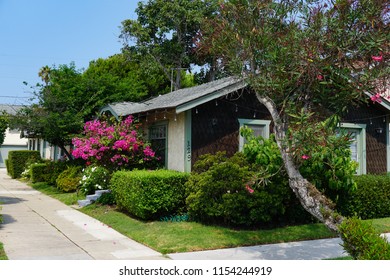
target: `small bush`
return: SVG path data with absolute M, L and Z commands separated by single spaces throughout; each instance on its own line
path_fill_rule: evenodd
M 73 166 L 71 166 L 60 174 L 56 180 L 57 188 L 65 192 L 73 192 L 77 190 L 80 184 L 81 176 L 81 167 Z
M 276 220 L 278 216 L 282 216 L 285 212 L 285 203 L 289 198 L 289 190 L 286 184 L 273 184 L 271 181 L 266 184 L 255 183 L 252 181 L 256 173 L 251 167 L 242 154 L 239 153 L 228 159 L 225 154 L 220 152 L 215 155 L 208 155 L 202 156 L 198 162 L 194 165 L 194 170 L 186 184 L 187 192 L 188 196 L 186 201 L 189 217 L 194 220 L 207 223 L 214 223 L 230 225 L 258 226 L 267 224 Z
M 110 178 L 110 173 L 106 168 L 99 166 L 89 166 L 83 170 L 83 173 L 80 184 L 80 191 L 85 194 L 91 194 L 95 192 L 96 190 L 100 190 L 107 189 L 108 187 L 109 182 Z
M 22 177 L 21 176 L 21 175 L 26 168 L 26 164 L 29 162 L 37 162 L 41 160 L 41 157 L 39 151 L 22 150 L 18 150 L 16 151 L 10 151 L 8 155 L 9 174 L 13 179 Z
M 115 205 L 116 203 L 114 195 L 113 196 L 112 192 L 107 192 L 109 193 L 103 193 L 96 201 L 96 203 L 104 205 Z
M 30 178 L 32 182 L 32 183 L 41 182 L 47 182 L 49 178 L 48 178 L 50 174 L 48 169 L 47 167 L 47 163 L 35 163 L 30 166 Z
M 341 214 L 351 217 L 355 215 L 363 219 L 368 219 L 381 218 L 390 216 L 390 175 L 363 175 L 354 177 L 357 184 L 356 190 L 350 191 L 348 195 L 341 200 L 338 204 L 338 208 Z
M 47 167 L 47 173 L 48 173 L 47 177 L 45 181 L 51 185 L 56 186 L 56 181 L 59 175 L 69 167 L 69 162 L 65 161 L 50 161 L 46 163 Z
M 348 254 L 352 257 L 357 260 L 390 260 L 390 245 L 384 237 L 382 237 L 377 233 L 375 231 L 371 224 L 365 223 L 357 218 L 353 218 L 347 219 L 343 222 L 339 228 L 343 242 L 342 246 Z
M 161 217 L 175 214 L 179 214 L 184 211 L 185 203 L 185 190 L 184 185 L 188 178 L 188 174 L 175 171 L 163 170 L 155 171 L 119 171 L 114 173 L 110 182 L 110 187 L 114 195 L 118 207 L 137 217 L 146 220 L 157 220 Z

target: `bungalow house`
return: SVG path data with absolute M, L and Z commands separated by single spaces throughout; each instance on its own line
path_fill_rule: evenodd
M 114 115 L 116 118 L 131 115 L 139 119 L 150 142 L 164 162 L 166 168 L 176 170 L 188 172 L 200 156 L 207 153 L 214 153 L 218 151 L 226 151 L 229 156 L 242 149 L 245 140 L 239 135 L 239 128 L 246 125 L 253 129 L 256 135 L 268 137 L 271 132 L 272 125 L 270 116 L 266 108 L 258 102 L 255 96 L 242 80 L 233 77 L 229 77 L 193 87 L 182 89 L 138 103 L 128 102 L 108 104 L 100 110 L 100 114 Z M 355 108 L 345 116 L 340 126 L 349 131 L 355 137 L 351 146 L 352 158 L 359 163 L 358 174 L 375 173 L 381 173 L 390 171 L 390 153 L 389 126 L 390 102 L 385 100 L 380 103 L 372 103 Z
M 5 138 L 3 143 L 0 147 L 0 168 L 4 168 L 5 166 L 5 161 L 8 157 L 8 152 L 12 150 L 26 150 L 27 148 L 27 139 L 24 139 L 20 137 L 20 132 L 19 130 L 7 129 L 5 134 Z M 0 104 L 0 113 L 4 112 L 10 115 L 15 115 L 22 107 L 23 106 L 15 105 Z

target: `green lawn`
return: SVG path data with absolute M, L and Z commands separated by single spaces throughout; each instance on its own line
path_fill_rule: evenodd
M 119 232 L 164 254 L 171 253 L 224 248 L 265 244 L 314 239 L 334 237 L 334 236 L 326 227 L 321 224 L 314 224 L 288 227 L 266 230 L 237 230 L 216 226 L 208 226 L 193 222 L 143 222 L 132 218 L 118 211 L 111 207 L 106 206 L 90 205 L 79 210 L 89 215 L 112 227 Z
M 4 244 L 0 243 L 0 260 L 6 260 L 8 259 L 3 247 L 3 245 Z
M 184 252 L 213 249 L 266 244 L 325 238 L 330 238 L 335 236 L 322 224 L 314 224 L 294 226 L 263 230 L 237 230 L 216 226 L 208 226 L 193 222 L 145 222 L 132 218 L 125 214 L 116 210 L 115 207 L 103 206 L 94 204 L 79 210 L 110 226 L 119 232 L 138 242 L 142 243 L 164 254 L 179 252 Z M 55 188 L 43 183 L 36 183 L 33 187 L 69 205 L 75 204 L 78 198 L 82 200 L 83 196 L 72 193 L 62 193 Z M 379 232 L 390 232 L 390 218 L 370 220 Z
M 37 190 L 54 198 L 62 202 L 67 205 L 76 205 L 78 200 L 80 200 L 85 199 L 85 195 L 78 193 L 72 192 L 74 193 L 65 193 L 54 187 L 43 182 L 41 183 L 37 183 L 31 184 L 32 187 Z

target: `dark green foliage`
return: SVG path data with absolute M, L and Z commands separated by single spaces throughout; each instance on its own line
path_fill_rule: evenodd
M 355 179 L 357 186 L 356 190 L 352 191 L 339 202 L 337 207 L 342 214 L 346 216 L 352 216 L 356 215 L 362 219 L 369 219 L 386 217 L 390 216 L 390 175 L 362 175 L 360 176 L 356 176 Z
M 68 168 L 69 164 L 69 162 L 65 161 L 51 161 L 46 163 L 47 167 L 48 176 L 47 177 L 47 182 L 51 185 L 56 186 L 56 181 L 59 175 Z
M 0 146 L 2 145 L 5 139 L 5 134 L 6 130 L 8 127 L 8 116 L 2 112 L 0 112 Z
M 7 172 L 8 175 L 9 173 L 9 160 L 7 159 L 5 159 L 5 163 Z
M 270 182 L 266 184 L 261 183 L 257 180 L 255 171 L 242 154 L 238 153 L 234 156 L 228 159 L 224 153 L 220 152 L 215 155 L 206 155 L 201 157 L 199 161 L 195 164 L 194 169 L 186 185 L 188 197 L 186 201 L 189 217 L 194 220 L 209 223 L 216 223 L 230 225 L 258 226 L 273 222 L 280 216 L 284 215 L 290 196 L 290 191 L 285 184 L 274 184 Z
M 102 193 L 102 194 L 96 201 L 96 203 L 104 205 L 115 205 L 116 203 L 114 195 L 113 196 L 112 192 L 107 192 L 109 193 Z
M 41 182 L 47 182 L 49 179 L 50 173 L 47 167 L 48 167 L 48 164 L 46 163 L 35 163 L 30 166 L 30 178 L 32 182 L 32 183 Z
M 19 150 L 17 151 L 10 151 L 8 155 L 8 171 L 10 175 L 13 179 L 18 178 L 20 178 L 22 173 L 25 169 L 28 162 L 37 162 L 41 160 L 41 157 L 39 151 Z
M 188 178 L 188 174 L 174 171 L 164 170 L 157 170 L 155 171 L 119 171 L 114 173 L 110 182 L 110 187 L 114 195 L 118 207 L 133 215 L 145 220 L 156 220 L 163 216 L 167 216 L 182 213 L 185 206 L 185 190 L 184 185 Z
M 81 167 L 75 166 L 70 166 L 58 176 L 57 181 L 56 179 L 57 188 L 65 192 L 72 192 L 77 190 L 80 184 L 81 176 Z
M 380 236 L 374 229 L 372 225 L 362 221 L 355 217 L 347 219 L 343 222 L 339 228 L 341 236 L 343 243 L 342 245 L 347 253 L 352 257 L 357 260 L 390 260 L 390 246 L 386 239 Z

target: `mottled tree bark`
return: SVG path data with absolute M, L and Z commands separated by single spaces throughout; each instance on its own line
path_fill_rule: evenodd
M 274 102 L 269 97 L 260 95 L 256 93 L 258 100 L 267 108 L 271 115 L 274 122 L 274 128 L 275 138 L 280 151 L 289 180 L 289 185 L 305 210 L 322 222 L 331 230 L 338 233 L 338 227 L 344 219 L 344 217 L 337 213 L 334 209 L 333 203 L 327 198 L 312 184 L 302 176 L 289 151 L 289 148 L 286 144 L 287 122 L 282 119 L 278 110 Z

